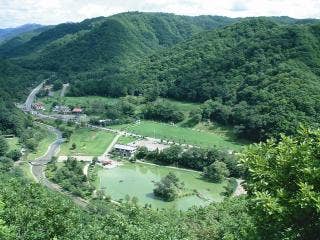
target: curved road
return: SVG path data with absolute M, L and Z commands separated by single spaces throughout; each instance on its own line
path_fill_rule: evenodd
M 60 146 L 63 142 L 62 133 L 57 129 L 53 127 L 49 126 L 47 126 L 48 130 L 51 131 L 57 135 L 57 137 L 55 141 L 50 145 L 46 153 L 41 157 L 37 159 L 32 162 L 30 162 L 31 166 L 31 170 L 34 177 L 35 177 L 36 181 L 42 184 L 48 188 L 52 190 L 57 191 L 71 197 L 74 202 L 79 205 L 85 207 L 88 203 L 87 201 L 79 197 L 74 196 L 71 194 L 65 191 L 58 185 L 48 180 L 45 175 L 45 169 L 47 164 L 51 161 L 52 157 L 56 155 L 59 151 L 60 150 Z
M 79 197 L 74 196 L 71 194 L 65 191 L 58 185 L 51 182 L 46 178 L 45 173 L 45 169 L 47 164 L 51 161 L 52 157 L 56 155 L 60 151 L 60 146 L 63 142 L 62 134 L 60 130 L 51 126 L 46 125 L 49 131 L 55 133 L 57 137 L 55 141 L 50 145 L 46 153 L 42 157 L 38 158 L 31 162 L 30 162 L 32 174 L 37 182 L 41 183 L 45 186 L 52 190 L 57 191 L 71 197 L 74 202 L 79 205 L 85 207 L 89 202 Z M 40 90 L 43 86 L 44 81 L 35 88 L 34 88 L 27 98 L 24 109 L 26 112 L 30 112 L 37 115 L 38 114 L 32 110 L 32 105 L 35 99 L 36 95 Z M 38 115 L 41 118 L 47 118 L 47 116 L 43 115 Z

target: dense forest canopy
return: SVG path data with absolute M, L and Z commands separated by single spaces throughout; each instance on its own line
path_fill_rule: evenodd
M 267 19 L 250 19 L 221 29 L 205 32 L 196 36 L 189 40 L 151 56 L 134 66 L 134 70 L 128 74 L 127 79 L 135 79 L 142 92 L 150 86 L 157 87 L 160 95 L 181 100 L 204 102 L 208 100 L 205 104 L 205 117 L 218 122 L 236 126 L 240 136 L 256 140 L 263 140 L 271 136 L 276 136 L 282 132 L 293 134 L 300 122 L 314 126 L 319 122 L 320 58 L 320 25 L 281 26 Z

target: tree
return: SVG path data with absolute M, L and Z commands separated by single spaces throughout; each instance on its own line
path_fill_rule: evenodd
M 72 143 L 71 150 L 75 150 L 76 148 L 77 147 L 75 143 Z
M 163 178 L 162 178 L 160 182 L 155 183 L 156 188 L 153 191 L 155 196 L 156 196 L 166 201 L 172 201 L 176 199 L 179 195 L 182 189 L 183 189 L 183 185 L 178 178 L 174 173 L 170 172 L 168 175 Z
M 22 155 L 20 150 L 16 149 L 12 150 L 7 153 L 7 157 L 10 158 L 15 161 L 18 161 Z
M 0 136 L 0 156 L 4 156 L 7 152 L 9 148 L 9 146 L 6 140 L 3 136 Z
M 225 163 L 224 162 L 216 161 L 214 163 L 206 167 L 204 167 L 203 173 L 204 177 L 208 178 L 208 179 L 218 183 L 221 183 L 225 178 L 229 176 L 229 171 Z
M 17 239 L 14 236 L 14 234 L 13 229 L 6 225 L 5 222 L 2 217 L 3 214 L 4 204 L 1 200 L 0 202 L 0 239 L 5 240 L 12 240 Z
M 247 169 L 246 187 L 248 194 L 252 213 L 255 218 L 258 229 L 262 239 L 319 239 L 320 227 L 320 190 L 319 186 L 320 180 L 319 164 L 320 154 L 319 148 L 320 144 L 320 130 L 315 131 L 304 129 L 300 129 L 296 137 L 290 137 L 282 136 L 279 142 L 273 139 L 269 140 L 265 143 L 261 143 L 250 147 L 241 155 L 241 161 Z

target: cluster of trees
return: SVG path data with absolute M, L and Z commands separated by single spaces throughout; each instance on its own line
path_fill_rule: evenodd
M 155 187 L 153 191 L 154 195 L 164 200 L 165 201 L 172 201 L 179 197 L 179 196 L 184 188 L 184 183 L 179 181 L 179 179 L 174 173 L 170 172 L 169 174 L 164 177 L 158 182 L 155 183 Z
M 144 147 L 139 148 L 136 153 L 135 156 L 136 159 L 143 159 L 161 164 L 169 165 L 173 165 L 192 169 L 202 171 L 208 167 L 207 170 L 215 169 L 215 164 L 222 165 L 222 169 L 226 169 L 226 173 L 224 170 L 220 171 L 224 177 L 230 176 L 233 177 L 241 177 L 244 171 L 243 168 L 238 165 L 238 161 L 236 156 L 220 150 L 214 149 L 191 148 L 185 149 L 178 145 L 173 145 L 161 151 L 156 150 L 154 151 L 149 151 Z
M 282 136 L 281 140 L 277 141 L 273 139 L 261 144 L 252 146 L 244 152 L 241 158 L 242 163 L 249 169 L 246 183 L 248 194 L 248 201 L 252 215 L 254 216 L 256 226 L 262 239 L 318 239 L 320 230 L 320 219 L 319 206 L 320 192 L 319 183 L 320 179 L 319 168 L 319 158 L 320 130 L 315 131 L 306 129 L 300 129 L 298 134 L 293 137 L 288 137 Z
M 157 102 L 147 103 L 142 110 L 142 115 L 145 119 L 149 119 L 161 121 L 166 122 L 171 122 L 175 123 L 180 122 L 184 120 L 184 116 L 183 112 L 179 111 L 174 105 L 169 103 L 170 102 L 162 101 L 155 101 Z
M 77 196 L 84 197 L 91 197 L 94 188 L 89 182 L 87 178 L 83 173 L 83 163 L 78 161 L 74 158 L 68 157 L 67 161 L 64 162 L 62 167 L 58 167 L 54 159 L 49 165 L 47 169 L 48 177 L 54 182 L 58 184 L 66 190 L 72 193 Z

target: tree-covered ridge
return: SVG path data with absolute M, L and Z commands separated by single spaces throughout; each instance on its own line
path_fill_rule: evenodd
M 144 13 L 133 12 L 129 13 L 118 14 L 107 18 L 103 17 L 86 20 L 80 23 L 67 23 L 58 25 L 34 37 L 30 40 L 14 48 L 7 45 L 0 46 L 0 54 L 4 57 L 20 57 L 28 59 L 25 63 L 30 67 L 55 71 L 74 72 L 82 72 L 94 69 L 99 70 L 121 68 L 115 64 L 133 63 L 138 58 L 152 53 L 161 48 L 171 46 L 188 38 L 194 34 L 204 30 L 211 29 L 233 23 L 234 19 L 221 17 L 207 16 L 191 17 L 160 13 Z
M 272 135 L 276 135 L 280 132 L 293 133 L 300 122 L 314 125 L 319 122 L 320 80 L 319 74 L 320 58 L 320 25 L 279 25 L 272 21 L 261 18 L 254 18 L 220 29 L 204 32 L 172 48 L 161 51 L 136 65 L 134 69 L 126 78 L 135 80 L 144 90 L 147 86 L 158 87 L 160 95 L 182 100 L 200 101 L 213 100 L 207 103 L 206 110 L 207 117 L 225 124 L 236 125 L 240 136 L 260 140 Z

